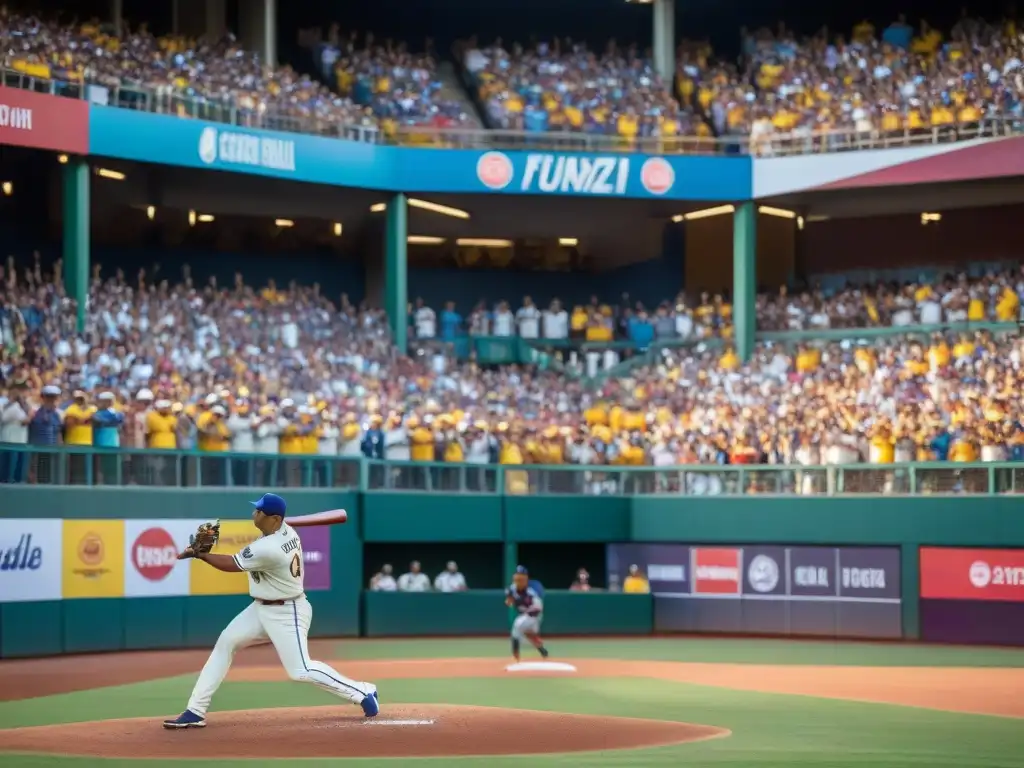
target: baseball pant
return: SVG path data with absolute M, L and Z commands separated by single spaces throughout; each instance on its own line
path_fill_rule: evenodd
M 525 634 L 528 633 L 536 635 L 540 632 L 540 617 L 522 614 L 515 619 L 512 626 L 511 637 L 516 640 L 521 641 L 525 639 Z
M 273 644 L 285 669 L 292 680 L 311 683 L 333 694 L 357 704 L 377 689 L 373 684 L 348 679 L 326 664 L 309 658 L 307 638 L 312 616 L 312 609 L 307 599 L 303 597 L 280 606 L 263 605 L 255 601 L 234 618 L 222 632 L 196 683 L 187 708 L 199 716 L 205 716 L 213 697 L 229 670 L 237 649 L 268 642 Z

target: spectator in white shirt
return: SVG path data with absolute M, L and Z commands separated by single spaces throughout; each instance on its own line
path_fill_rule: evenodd
M 431 583 L 429 577 L 421 571 L 421 566 L 419 561 L 413 561 L 410 565 L 410 572 L 403 574 L 398 581 L 398 590 L 405 592 L 426 592 L 431 590 Z
M 470 336 L 485 336 L 489 335 L 490 327 L 490 316 L 485 304 L 481 302 L 474 308 L 469 317 L 469 328 L 468 332 Z
M 394 592 L 398 590 L 398 586 L 393 574 L 393 567 L 389 564 L 384 564 L 381 570 L 371 578 L 370 585 L 370 591 Z
M 516 314 L 516 320 L 519 337 L 526 338 L 535 339 L 539 337 L 540 323 L 540 312 L 532 301 L 531 297 L 526 296 L 523 301 L 523 305 Z
M 447 593 L 453 592 L 464 591 L 468 588 L 464 577 L 458 570 L 457 564 L 453 561 L 448 561 L 446 570 L 441 572 L 436 578 L 434 582 L 434 590 Z
M 7 450 L 0 451 L 0 483 L 13 483 L 24 482 L 27 466 L 27 452 L 10 450 L 10 445 L 25 445 L 28 441 L 28 423 L 31 407 L 27 402 L 21 389 L 13 389 L 8 397 L 0 397 L 0 443 L 6 444 Z
M 543 334 L 546 339 L 563 339 L 568 338 L 569 324 L 568 314 L 561 305 L 558 300 L 553 300 L 548 310 L 543 313 Z
M 417 339 L 433 339 L 436 335 L 436 314 L 433 309 L 423 303 L 423 299 L 417 299 L 414 320 Z
M 514 322 L 515 318 L 513 314 L 510 310 L 507 302 L 500 302 L 496 308 L 493 321 L 493 336 L 512 336 L 514 332 Z

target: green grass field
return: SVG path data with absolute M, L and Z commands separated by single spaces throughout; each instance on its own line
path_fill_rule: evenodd
M 383 708 L 396 703 L 451 703 L 683 721 L 720 726 L 733 731 L 728 738 L 668 748 L 526 757 L 537 768 L 637 766 L 694 766 L 772 768 L 803 766 L 898 768 L 905 766 L 964 768 L 1024 768 L 1024 720 L 788 695 L 754 693 L 645 679 L 571 677 L 548 679 L 389 679 L 380 685 Z M 888 666 L 1024 667 L 1024 651 L 892 645 L 723 640 L 662 639 L 585 641 L 555 639 L 549 644 L 557 657 L 746 663 Z M 0 704 L 0 729 L 65 722 L 151 716 L 156 720 L 181 711 L 195 679 L 193 675 Z M 334 657 L 344 673 L 344 659 L 506 656 L 506 644 L 500 640 L 363 641 L 338 643 Z M 214 711 L 331 704 L 338 701 L 312 687 L 293 683 L 234 683 L 226 683 L 215 698 Z M 51 768 L 93 765 L 154 765 L 154 761 L 7 755 L 0 756 L 0 765 Z M 437 766 L 439 760 L 457 760 L 466 768 L 500 768 L 522 764 L 523 757 L 393 759 L 391 764 Z M 292 761 L 201 760 L 159 761 L 158 765 L 217 766 L 281 766 Z M 304 765 L 369 764 L 382 760 L 317 760 L 303 760 Z

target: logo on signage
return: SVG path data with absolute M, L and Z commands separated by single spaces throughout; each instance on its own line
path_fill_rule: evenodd
M 508 156 L 500 152 L 487 152 L 478 159 L 476 169 L 478 178 L 483 185 L 493 190 L 502 190 L 511 183 L 513 176 L 513 165 Z
M 308 564 L 313 564 L 322 562 L 324 558 L 322 553 L 318 551 L 303 551 L 303 561 Z
M 7 128 L 31 132 L 33 128 L 33 112 L 31 108 L 14 106 L 0 102 L 0 128 Z
M 156 582 L 164 579 L 173 569 L 177 562 L 177 549 L 172 538 L 168 532 L 162 528 L 149 528 L 141 533 L 136 540 L 131 549 L 132 561 L 137 571 L 147 580 Z
M 829 584 L 828 569 L 820 566 L 799 566 L 794 569 L 793 578 L 796 585 L 802 587 L 817 587 L 828 588 Z
M 977 561 L 971 564 L 969 572 L 969 577 L 972 584 L 979 589 L 988 586 L 991 581 L 991 570 L 989 564 L 983 561 Z
M 630 162 L 628 158 L 596 157 L 584 157 L 568 155 L 531 154 L 527 158 L 521 186 L 522 191 L 536 191 L 548 193 L 570 193 L 600 195 L 625 195 L 629 178 Z
M 886 585 L 885 570 L 874 568 L 854 568 L 844 567 L 841 572 L 842 584 L 843 589 L 885 589 Z
M 32 534 L 21 534 L 15 546 L 0 550 L 0 571 L 38 571 L 42 565 L 43 559 L 41 547 L 33 545 L 33 539 Z
M 670 191 L 675 182 L 675 173 L 670 163 L 665 159 L 658 157 L 652 157 L 645 161 L 641 168 L 640 177 L 642 185 L 649 193 L 656 195 L 663 195 Z
M 295 172 L 296 166 L 295 141 L 273 137 L 262 137 L 230 131 L 220 131 L 209 125 L 200 134 L 198 152 L 201 161 L 207 165 L 212 165 L 219 161 L 226 164 L 248 166 L 274 170 Z
M 97 578 L 110 571 L 102 567 L 105 557 L 105 547 L 102 537 L 94 532 L 88 532 L 80 539 L 77 549 L 77 554 L 80 562 L 84 567 L 76 569 L 73 572 L 86 578 Z
M 748 568 L 748 578 L 753 589 L 758 592 L 768 593 L 775 589 L 779 581 L 779 567 L 775 560 L 765 555 L 757 555 L 751 562 Z

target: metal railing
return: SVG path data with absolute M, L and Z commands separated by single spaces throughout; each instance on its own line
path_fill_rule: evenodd
M 457 494 L 649 496 L 727 496 L 782 495 L 825 497 L 857 495 L 995 495 L 1024 494 L 1024 462 L 974 463 L 939 462 L 877 465 L 863 464 L 826 466 L 769 465 L 578 466 L 503 465 L 412 461 L 396 462 L 369 460 L 362 457 L 277 454 L 250 454 L 188 450 L 117 449 L 71 446 L 42 446 L 0 443 L 0 483 L 42 486 L 200 488 L 291 488 Z
M 547 151 L 626 152 L 660 155 L 695 155 L 771 157 L 913 146 L 1016 135 L 1024 132 L 1024 118 L 1009 116 L 987 117 L 977 123 L 948 125 L 888 132 L 879 130 L 861 131 L 851 129 L 744 136 L 705 137 L 687 136 L 646 137 L 631 139 L 611 135 L 576 132 L 539 132 L 422 126 L 402 126 L 388 135 L 377 126 L 344 124 L 331 119 L 276 112 L 275 108 L 255 109 L 240 106 L 231 98 L 219 100 L 168 87 L 154 88 L 132 82 L 111 86 L 84 80 L 79 83 L 42 78 L 12 69 L 8 62 L 0 68 L 0 80 L 4 86 L 90 101 L 111 106 L 234 125 L 246 128 L 273 130 L 360 141 L 422 147 Z

